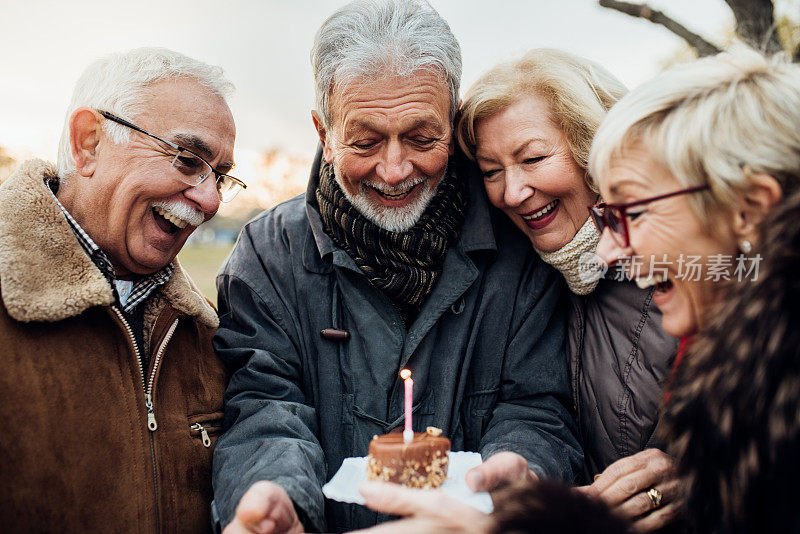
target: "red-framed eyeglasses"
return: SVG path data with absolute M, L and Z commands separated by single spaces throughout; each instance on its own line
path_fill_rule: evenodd
M 605 228 L 609 229 L 616 242 L 621 246 L 625 248 L 630 247 L 630 238 L 627 220 L 628 216 L 627 209 L 633 207 L 647 204 L 652 202 L 685 194 L 694 193 L 709 189 L 709 185 L 700 185 L 648 198 L 626 203 L 600 203 L 588 207 L 589 212 L 599 232 L 602 234 Z

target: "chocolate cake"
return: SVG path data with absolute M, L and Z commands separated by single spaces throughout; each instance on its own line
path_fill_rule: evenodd
M 438 488 L 446 479 L 448 464 L 448 453 L 450 449 L 450 439 L 441 436 L 441 430 L 430 426 L 425 433 L 415 433 L 412 441 L 408 443 L 404 442 L 402 433 L 396 432 L 373 437 L 369 447 L 367 474 L 368 479 L 397 483 L 416 488 Z

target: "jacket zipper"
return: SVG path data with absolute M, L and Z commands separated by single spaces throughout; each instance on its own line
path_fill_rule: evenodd
M 158 425 L 156 420 L 154 411 L 153 392 L 155 379 L 159 366 L 167 345 L 174 333 L 180 320 L 176 318 L 167 332 L 156 354 L 152 370 L 148 382 L 145 372 L 139 348 L 135 341 L 132 329 L 130 325 L 120 310 L 114 306 L 112 308 L 125 327 L 134 348 L 144 387 L 145 405 L 147 409 L 147 427 L 151 432 L 156 430 Z
M 140 351 L 131 327 L 121 311 L 115 306 L 110 307 L 115 313 L 124 326 L 136 356 L 141 375 L 145 399 L 145 405 L 147 409 L 147 426 L 149 433 L 153 475 L 156 519 L 156 524 L 160 526 L 159 492 L 157 470 L 153 432 L 157 429 L 157 423 L 155 418 L 153 396 L 153 390 L 156 373 L 167 344 L 171 338 L 180 320 L 176 319 L 172 324 L 160 346 L 155 358 L 149 384 L 146 380 L 146 373 L 144 368 Z
M 154 432 L 157 428 L 157 423 L 155 418 L 153 398 L 153 391 L 155 383 L 155 377 L 167 345 L 174 333 L 179 323 L 179 319 L 175 319 L 166 334 L 156 354 L 150 377 L 145 394 L 146 400 L 146 407 L 149 400 L 148 413 L 148 429 Z M 143 377 L 144 375 L 144 369 L 142 368 Z M 140 365 L 141 368 L 141 359 L 139 359 Z
M 202 444 L 208 449 L 211 445 L 211 441 L 208 433 L 206 429 L 201 423 L 196 423 L 189 427 L 193 430 L 199 431 L 201 435 L 202 440 Z

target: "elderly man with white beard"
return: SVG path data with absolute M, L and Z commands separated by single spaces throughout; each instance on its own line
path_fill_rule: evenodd
M 3 532 L 202 532 L 210 530 L 212 448 L 221 423 L 227 372 L 214 353 L 211 339 L 219 322 L 215 311 L 176 261 L 176 255 L 195 228 L 215 215 L 221 201 L 230 200 L 245 184 L 227 174 L 233 166 L 234 121 L 225 99 L 233 88 L 220 69 L 165 49 L 144 48 L 103 58 L 90 66 L 77 82 L 62 134 L 57 168 L 43 161 L 28 161 L 0 186 L 0 354 L 0 415 L 5 425 L 0 437 L 0 522 Z
M 453 131 L 461 70 L 460 48 L 446 22 L 423 0 L 357 0 L 334 13 L 318 30 L 311 56 L 316 84 L 316 106 L 312 116 L 322 147 L 311 170 L 307 193 L 262 214 L 246 226 L 218 278 L 220 325 L 214 346 L 233 374 L 226 398 L 224 433 L 219 439 L 214 458 L 215 510 L 227 533 L 256 532 L 342 531 L 372 525 L 386 517 L 356 505 L 325 501 L 321 489 L 348 457 L 365 456 L 371 438 L 403 426 L 402 368 L 412 370 L 414 431 L 438 426 L 451 439 L 454 450 L 478 451 L 496 468 L 472 473 L 473 488 L 491 488 L 496 479 L 520 474 L 571 479 L 581 470 L 582 457 L 568 409 L 569 391 L 563 346 L 564 318 L 558 303 L 563 287 L 560 277 L 537 257 L 527 242 L 502 213 L 489 209 L 479 177 L 454 151 Z

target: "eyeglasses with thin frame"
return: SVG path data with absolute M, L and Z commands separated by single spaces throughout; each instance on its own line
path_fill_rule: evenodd
M 247 187 L 245 183 L 238 178 L 216 171 L 204 158 L 192 151 L 153 134 L 134 124 L 107 111 L 97 110 L 103 117 L 117 123 L 156 139 L 177 151 L 171 162 L 171 169 L 175 177 L 184 183 L 193 187 L 201 184 L 211 176 L 215 176 L 216 185 L 221 202 L 229 202 L 243 189 Z
M 694 193 L 709 189 L 709 185 L 700 185 L 648 198 L 626 203 L 600 203 L 588 207 L 589 212 L 599 232 L 602 234 L 605 228 L 609 229 L 616 242 L 621 246 L 625 248 L 630 247 L 630 237 L 627 220 L 628 216 L 627 212 L 628 208 L 644 205 L 652 202 L 686 194 Z

